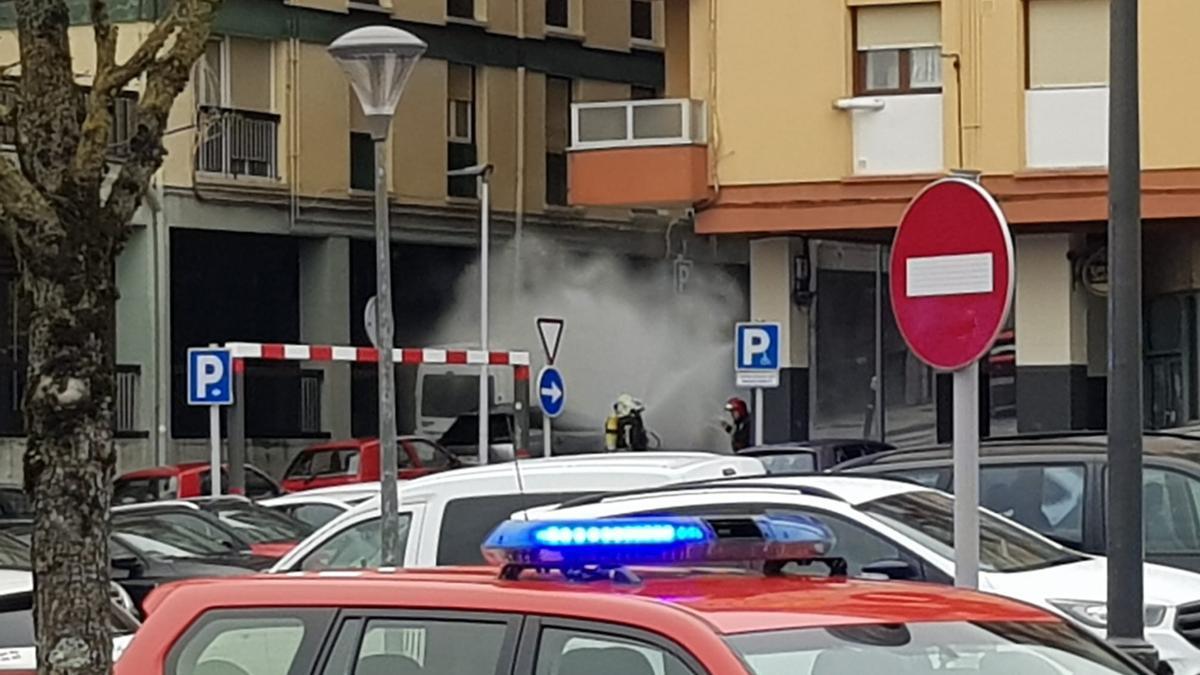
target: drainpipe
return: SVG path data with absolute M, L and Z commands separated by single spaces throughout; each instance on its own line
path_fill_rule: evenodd
M 161 169 L 154 179 L 146 201 L 151 211 L 151 261 L 152 289 L 150 300 L 153 345 L 152 349 L 153 375 L 152 379 L 153 401 L 149 431 L 156 465 L 169 464 L 168 452 L 170 435 L 171 369 L 169 323 L 169 234 L 167 218 L 165 212 L 165 193 Z
M 526 70 L 524 63 L 524 47 L 519 50 L 520 59 L 517 71 L 517 82 L 516 143 L 517 147 L 515 191 L 514 239 L 513 303 L 516 308 L 520 306 L 522 283 L 522 251 L 524 220 L 526 207 L 525 198 L 526 158 Z M 518 4 L 517 36 L 522 45 L 526 37 L 525 19 L 526 3 L 523 1 Z

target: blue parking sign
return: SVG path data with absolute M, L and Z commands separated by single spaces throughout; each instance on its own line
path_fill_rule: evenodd
M 187 369 L 187 396 L 189 405 L 229 405 L 233 403 L 233 373 L 231 352 L 226 348 L 192 348 L 188 350 Z
M 741 323 L 737 325 L 736 340 L 736 371 L 759 371 L 776 370 L 780 369 L 780 325 L 776 323 Z

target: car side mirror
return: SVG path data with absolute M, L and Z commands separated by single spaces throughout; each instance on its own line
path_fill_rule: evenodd
M 919 576 L 918 571 L 912 563 L 903 560 L 893 559 L 875 561 L 861 568 L 861 573 L 865 575 L 877 575 L 892 580 L 916 580 Z
M 126 557 L 119 557 L 111 559 L 110 564 L 113 569 L 122 571 L 126 573 L 126 578 L 136 578 L 141 576 L 144 571 L 144 567 L 141 561 L 137 558 L 132 556 Z

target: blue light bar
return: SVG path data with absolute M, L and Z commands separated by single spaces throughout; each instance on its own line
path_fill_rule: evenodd
M 505 521 L 494 530 L 482 547 L 485 558 L 495 565 L 553 569 L 610 568 L 627 565 L 732 562 L 764 562 L 770 560 L 802 560 L 824 557 L 833 546 L 833 534 L 823 523 L 811 517 L 797 516 L 746 516 L 756 527 L 759 536 L 719 536 L 714 527 L 701 518 L 681 517 L 632 517 L 577 521 Z

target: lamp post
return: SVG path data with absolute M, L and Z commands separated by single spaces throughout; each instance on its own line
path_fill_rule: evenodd
M 480 289 L 480 349 L 485 353 L 489 351 L 489 264 L 490 242 L 490 177 L 493 167 L 489 164 L 485 164 L 447 171 L 447 175 L 452 177 L 477 176 L 480 205 L 481 239 L 480 268 L 481 282 Z M 490 419 L 489 368 L 486 361 L 481 367 L 479 386 L 478 421 L 478 460 L 480 465 L 486 465 L 490 459 L 489 428 Z
M 378 346 L 378 373 L 379 439 L 381 454 L 381 564 L 386 567 L 397 566 L 399 547 L 399 524 L 397 478 L 398 473 L 395 408 L 394 325 L 392 311 L 391 275 L 386 143 L 391 122 L 407 81 L 416 63 L 426 48 L 426 43 L 410 33 L 390 26 L 366 26 L 343 34 L 329 46 L 328 51 L 345 73 L 360 102 L 374 143 L 375 155 L 375 230 L 377 286 L 376 319 Z

